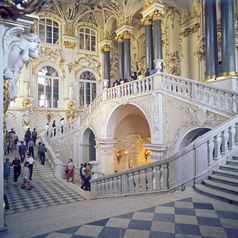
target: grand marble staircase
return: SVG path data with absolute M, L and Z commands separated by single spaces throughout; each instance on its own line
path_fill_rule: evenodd
M 211 175 L 208 176 L 208 179 L 203 180 L 202 184 L 195 184 L 195 188 L 200 192 L 204 193 L 208 195 L 217 197 L 223 199 L 224 199 L 232 203 L 238 204 L 238 157 L 234 157 L 230 160 L 227 160 L 225 165 L 220 165 L 218 169 L 217 170 L 213 170 Z

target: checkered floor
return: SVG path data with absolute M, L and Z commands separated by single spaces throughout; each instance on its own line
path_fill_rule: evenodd
M 85 199 L 76 192 L 69 187 L 61 180 L 56 179 L 48 163 L 44 167 L 35 159 L 32 181 L 34 188 L 31 190 L 26 191 L 25 189 L 20 189 L 23 181 L 23 175 L 19 176 L 17 184 L 13 182 L 13 177 L 7 185 L 6 181 L 4 185 L 4 190 L 8 197 L 10 208 L 7 214 L 11 214 L 28 210 L 32 209 L 36 209 L 46 207 L 59 205 L 66 204 L 79 201 Z M 13 174 L 12 170 L 11 172 L 12 176 Z
M 90 238 L 94 237 L 101 238 L 173 238 L 212 238 L 238 238 L 238 209 L 234 210 L 225 210 L 221 203 L 220 205 L 207 202 L 202 202 L 193 197 L 188 197 L 188 198 L 181 200 L 129 213 L 118 216 L 105 219 L 78 226 L 73 227 L 34 237 L 35 238 Z

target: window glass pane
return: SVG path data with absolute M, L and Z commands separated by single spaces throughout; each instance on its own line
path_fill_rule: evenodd
M 80 30 L 80 32 L 84 32 L 84 28 L 80 28 L 79 32 Z
M 89 35 L 85 35 L 85 50 L 90 50 L 90 36 Z
M 40 107 L 44 107 L 44 85 L 40 84 L 38 84 L 38 106 Z
M 58 87 L 58 79 L 54 79 L 53 90 L 53 107 L 57 108 L 58 106 L 59 97 L 58 90 L 59 92 Z
M 59 105 L 59 82 L 58 73 L 53 67 L 49 66 L 46 66 L 41 68 L 38 72 L 38 105 L 42 107 L 58 107 Z
M 52 25 L 52 20 L 48 19 L 46 19 L 46 24 L 48 25 Z
M 90 83 L 86 83 L 86 103 L 87 105 L 90 104 Z
M 90 34 L 90 29 L 88 28 L 87 27 L 85 32 L 88 34 Z
M 84 106 L 84 83 L 80 82 L 79 85 L 79 104 L 81 107 Z
M 96 97 L 96 83 L 92 83 L 92 102 Z
M 96 40 L 95 36 L 91 36 L 91 51 L 95 51 L 96 49 L 95 50 L 96 46 L 95 48 L 96 44 Z

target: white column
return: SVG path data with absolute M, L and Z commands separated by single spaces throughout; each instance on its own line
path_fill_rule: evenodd
M 0 232 L 4 230 L 5 230 L 4 225 L 4 210 L 2 205 L 3 203 L 4 186 L 3 171 L 4 156 L 3 149 L 3 119 L 4 121 L 3 112 L 3 68 L 4 66 L 2 62 L 0 65 L 0 108 Z M 3 36 L 5 31 L 5 27 L 4 26 L 0 24 L 0 42 L 3 42 Z M 3 48 L 1 45 L 0 54 L 0 58 L 3 63 L 3 56 L 4 58 L 3 52 Z

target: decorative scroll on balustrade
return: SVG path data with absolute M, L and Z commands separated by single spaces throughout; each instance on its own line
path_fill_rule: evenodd
M 211 85 L 192 80 L 191 80 L 176 76 L 162 73 L 157 74 L 158 78 L 155 80 L 159 80 L 158 85 L 159 83 L 159 89 L 169 92 L 177 96 L 200 103 L 220 111 L 232 114 L 233 115 L 237 113 L 238 101 L 238 93 L 224 89 L 220 89 Z
M 91 181 L 91 194 L 92 198 L 130 195 L 151 192 L 169 191 L 192 181 L 194 182 L 202 176 L 207 173 L 224 160 L 226 159 L 227 155 L 234 151 L 235 147 L 238 149 L 238 116 L 236 116 L 200 137 L 181 151 L 175 154 L 169 158 L 161 161 L 154 162 L 144 166 L 117 173 L 107 176 L 98 178 Z
M 153 90 L 153 84 L 154 78 L 152 77 L 147 77 L 142 79 L 133 81 L 116 86 L 105 90 L 105 100 L 109 100 L 118 98 L 131 96 L 135 95 L 149 92 Z

